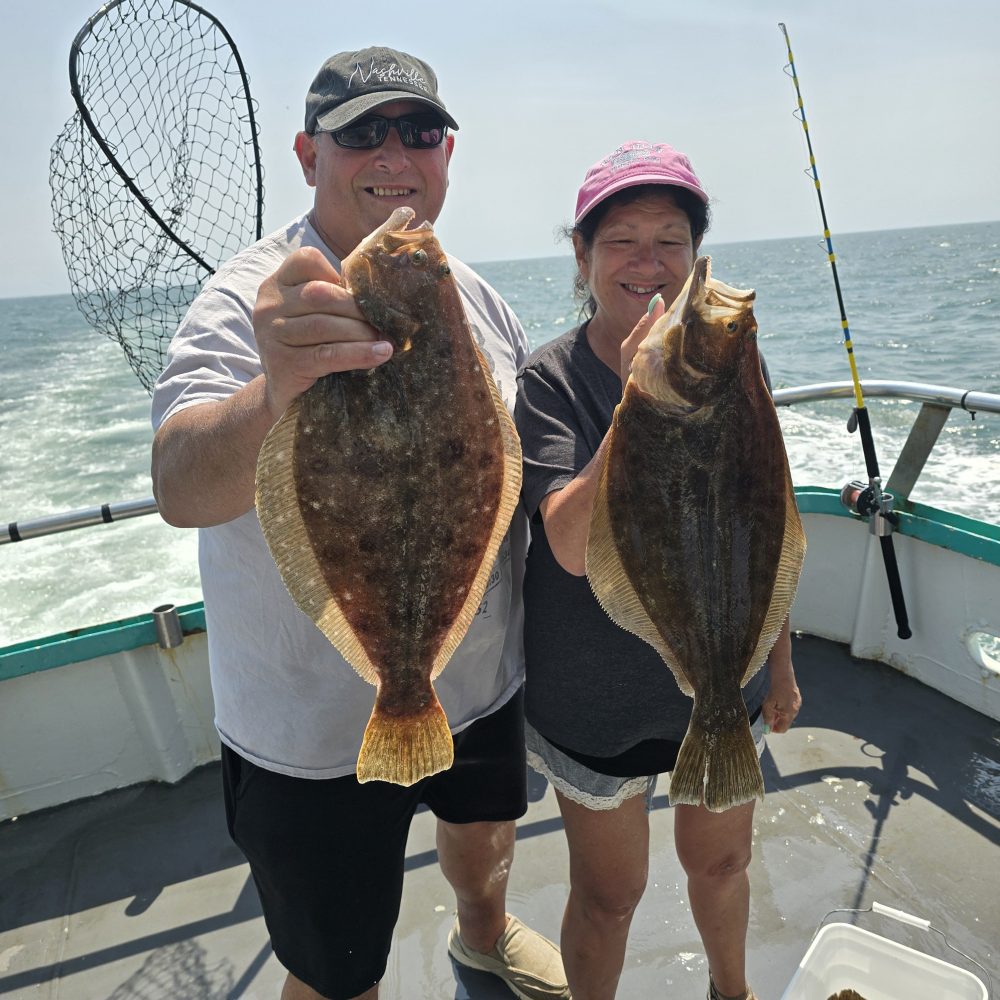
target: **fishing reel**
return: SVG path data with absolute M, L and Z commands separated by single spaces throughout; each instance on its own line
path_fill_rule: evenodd
M 876 477 L 867 483 L 857 480 L 845 484 L 840 493 L 840 500 L 843 506 L 853 513 L 870 519 L 869 523 L 871 533 L 880 537 L 889 536 L 898 525 L 898 516 L 893 512 L 894 498 L 892 494 L 882 491 L 880 478 Z

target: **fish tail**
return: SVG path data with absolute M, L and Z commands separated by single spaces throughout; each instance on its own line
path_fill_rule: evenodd
M 670 779 L 669 798 L 671 805 L 684 804 L 699 805 L 703 803 L 710 811 L 721 812 L 764 795 L 763 777 L 749 722 L 744 714 L 740 723 L 721 732 L 709 732 L 700 718 L 696 705 Z
M 418 713 L 407 715 L 391 714 L 385 710 L 378 695 L 364 735 L 357 763 L 356 776 L 360 783 L 376 780 L 407 786 L 411 785 L 425 777 L 449 768 L 454 760 L 453 742 L 445 712 L 431 688 L 431 699 Z

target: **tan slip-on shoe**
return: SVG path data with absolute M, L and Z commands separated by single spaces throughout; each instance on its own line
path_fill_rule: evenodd
M 748 985 L 745 994 L 737 998 L 729 998 L 725 997 L 719 992 L 710 975 L 709 989 L 705 1000 L 757 1000 L 756 994 Z
M 529 928 L 512 915 L 491 953 L 474 952 L 461 941 L 457 920 L 448 936 L 448 950 L 454 961 L 463 966 L 498 976 L 520 1000 L 571 1000 L 559 949 L 553 942 Z

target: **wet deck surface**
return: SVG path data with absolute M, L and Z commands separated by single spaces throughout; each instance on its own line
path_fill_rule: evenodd
M 795 640 L 795 663 L 806 703 L 793 732 L 771 739 L 762 761 L 769 794 L 756 812 L 748 970 L 760 1000 L 778 1000 L 828 910 L 869 907 L 874 900 L 926 918 L 957 948 L 978 960 L 1000 985 L 1000 725 L 883 666 L 852 660 L 841 647 L 808 637 Z M 217 766 L 210 764 L 173 786 L 148 784 L 0 824 L 0 996 L 129 1000 L 278 998 L 284 973 L 272 955 L 248 869 L 226 835 Z M 460 970 L 448 958 L 445 942 L 454 912 L 452 895 L 436 864 L 432 815 L 417 815 L 409 839 L 403 908 L 382 993 L 383 1000 L 510 1000 L 512 994 L 490 977 Z M 648 889 L 634 920 L 619 998 L 702 1000 L 708 975 L 673 847 L 672 818 L 664 794 L 656 796 Z M 521 822 L 507 908 L 556 941 L 566 892 L 567 852 L 553 792 L 531 773 L 529 813 Z M 974 972 L 935 935 L 874 914 L 834 914 L 829 920 L 844 920 Z

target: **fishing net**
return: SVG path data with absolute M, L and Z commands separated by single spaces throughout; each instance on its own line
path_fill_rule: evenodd
M 70 54 L 70 82 L 77 110 L 56 139 L 49 158 L 53 217 L 75 300 L 91 326 L 121 344 L 130 366 L 148 392 L 162 368 L 169 339 L 202 283 L 227 258 L 262 234 L 263 188 L 255 109 L 241 58 L 229 34 L 211 14 L 187 0 L 112 0 L 91 17 L 74 40 Z

